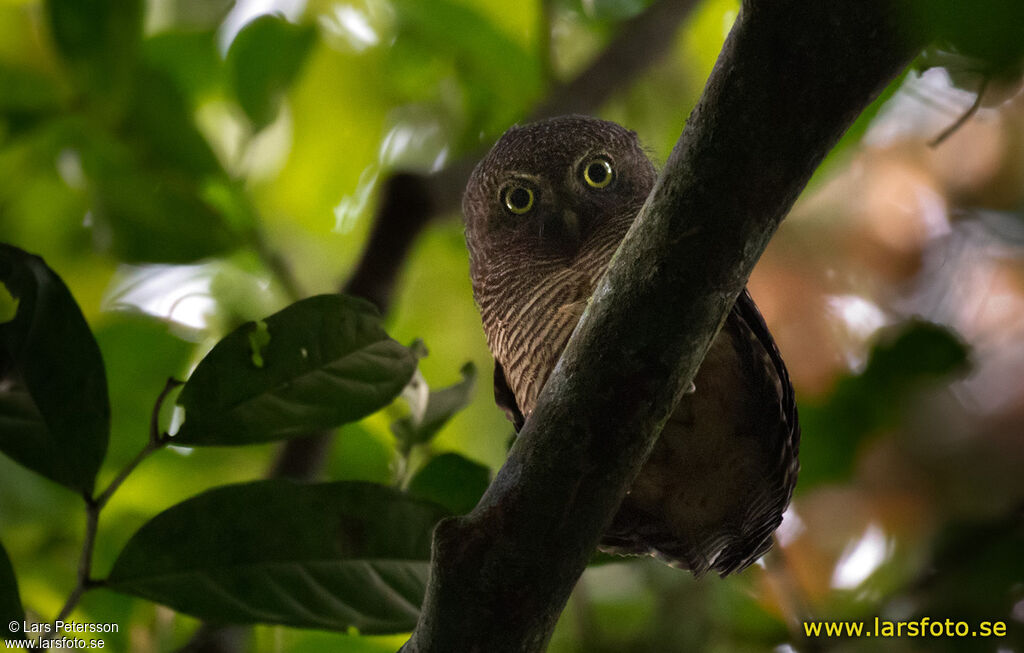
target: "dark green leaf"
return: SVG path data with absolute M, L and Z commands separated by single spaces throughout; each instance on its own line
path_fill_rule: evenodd
M 152 169 L 168 171 L 163 176 L 167 177 L 172 173 L 197 179 L 223 173 L 221 166 L 208 143 L 198 130 L 192 118 L 191 110 L 173 77 L 157 70 L 142 68 L 136 78 L 133 98 L 124 126 L 127 138 L 139 154 L 143 164 Z
M 103 102 L 123 97 L 133 75 L 142 30 L 143 14 L 143 0 L 48 0 L 47 5 L 53 40 L 66 65 L 82 89 L 91 93 Z
M 312 430 L 330 428 L 362 418 L 390 403 L 408 382 L 417 364 L 410 351 L 387 336 L 381 324 L 379 314 L 369 302 L 339 295 L 320 295 L 297 302 L 264 320 L 269 341 L 259 348 L 263 366 L 254 365 L 250 335 L 258 326 L 250 321 L 221 340 L 197 367 L 177 400 L 186 410 L 185 422 L 174 441 L 189 445 L 230 445 L 276 440 L 308 434 Z
M 405 632 L 414 626 L 425 589 L 433 525 L 444 515 L 441 509 L 379 485 L 351 482 L 300 485 L 287 480 L 270 480 L 217 488 L 168 509 L 146 524 L 132 537 L 116 561 L 108 579 L 110 588 L 162 603 L 194 616 L 219 622 L 248 623 L 260 622 L 339 630 L 355 627 L 362 633 Z
M 434 458 L 417 473 L 409 483 L 408 492 L 412 495 L 441 505 L 455 514 L 465 514 L 474 508 L 489 485 L 490 481 L 490 472 L 489 468 L 455 453 L 445 453 Z
M 224 253 L 236 247 L 241 237 L 227 225 L 221 213 L 203 196 L 196 181 L 171 174 L 162 174 L 135 167 L 126 162 L 110 161 L 89 169 L 94 195 L 94 226 L 97 249 L 111 252 L 123 261 L 184 263 Z
M 945 380 L 968 369 L 968 349 L 962 341 L 945 327 L 920 320 L 913 320 L 884 333 L 872 350 L 864 372 L 840 380 L 831 396 L 824 403 L 800 405 L 800 417 L 802 425 L 800 491 L 826 480 L 840 478 L 852 471 L 859 443 L 880 429 L 897 423 L 913 394 L 927 385 Z
M 2 544 L 0 544 L 0 628 L 4 637 L 9 639 L 20 638 L 23 634 L 21 626 L 25 619 L 25 614 L 19 596 L 17 583 L 13 568 Z M 15 624 L 17 628 L 11 629 L 10 624 Z
M 59 483 L 84 492 L 92 492 L 95 477 L 106 452 L 110 422 L 110 411 L 104 365 L 99 349 L 80 310 L 64 283 L 40 258 L 8 245 L 0 244 L 0 280 L 19 301 L 17 314 L 12 321 L 0 323 L 0 450 L 21 464 Z
M 143 44 L 143 56 L 148 65 L 172 77 L 177 86 L 187 95 L 195 99 L 203 93 L 215 88 L 221 82 L 222 70 L 222 62 L 216 45 L 216 32 L 213 28 L 206 30 L 162 32 L 146 39 Z
M 0 114 L 25 113 L 36 113 L 54 110 L 59 106 L 58 102 L 59 94 L 56 86 L 53 80 L 32 70 L 20 68 L 13 68 L 8 65 L 0 63 Z
M 412 405 L 413 414 L 395 421 L 391 427 L 403 450 L 408 451 L 414 445 L 427 443 L 434 438 L 444 425 L 470 402 L 476 377 L 476 370 L 472 362 L 467 362 L 460 370 L 464 380 L 440 390 L 429 393 L 425 406 Z
M 281 96 L 288 88 L 301 69 L 304 62 L 315 41 L 315 30 L 312 26 L 292 24 L 280 16 L 264 15 L 253 20 L 242 29 L 232 43 L 227 56 L 227 63 L 232 87 L 238 102 L 258 131 L 273 121 L 277 114 Z
M 1021 35 L 1024 24 L 1024 4 L 1016 0 L 976 0 L 972 2 L 963 2 L 959 0 L 915 0 L 910 4 L 914 26 L 927 35 L 928 40 L 938 40 L 949 45 L 959 53 L 977 59 L 980 72 L 1010 79 L 1018 77 L 1024 64 L 1024 40 Z
M 242 237 L 234 215 L 245 212 L 223 202 L 225 198 L 241 203 L 230 191 L 231 187 L 212 150 L 195 125 L 187 103 L 171 77 L 156 70 L 141 68 L 137 71 L 133 93 L 126 106 L 130 109 L 115 133 L 87 121 L 78 121 L 65 135 L 74 151 L 80 155 L 92 205 L 92 225 L 95 248 L 131 262 L 187 262 L 224 253 L 240 244 Z

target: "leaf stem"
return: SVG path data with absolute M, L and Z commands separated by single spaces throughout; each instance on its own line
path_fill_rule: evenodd
M 976 98 L 972 104 L 957 120 L 928 142 L 929 147 L 934 148 L 938 146 L 957 131 L 969 120 L 970 120 L 980 107 L 990 81 L 990 76 L 986 74 L 982 78 L 978 88 Z
M 150 418 L 149 435 L 147 443 L 142 449 L 115 477 L 102 492 L 94 497 L 87 493 L 83 493 L 86 509 L 86 528 L 78 568 L 76 584 L 69 595 L 54 621 L 63 621 L 70 615 L 86 590 L 102 585 L 102 581 L 91 577 L 92 560 L 98 528 L 100 512 L 117 490 L 136 467 L 152 453 L 165 445 L 169 440 L 169 436 L 159 431 L 159 414 L 164 402 L 171 391 L 183 383 L 173 378 L 168 378 L 157 398 Z

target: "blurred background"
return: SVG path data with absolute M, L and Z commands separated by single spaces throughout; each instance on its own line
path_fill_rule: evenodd
M 410 465 L 451 450 L 497 470 L 513 430 L 491 398 L 489 356 L 471 294 L 458 199 L 468 168 L 509 125 L 537 116 L 579 110 L 634 128 L 657 163 L 666 160 L 739 9 L 737 0 L 544 0 L 516 3 L 487 0 L 168 0 L 84 2 L 1 0 L 0 5 L 0 239 L 42 256 L 70 287 L 100 342 L 110 383 L 114 432 L 99 484 L 102 488 L 146 442 L 149 414 L 167 375 L 183 378 L 217 339 L 246 320 L 261 318 L 304 296 L 347 289 L 371 297 L 386 311 L 389 334 L 405 343 L 421 337 L 430 353 L 419 367 L 431 387 L 455 383 L 466 360 L 481 370 L 473 400 Z M 862 116 L 817 173 L 754 272 L 750 285 L 790 369 L 803 420 L 801 480 L 772 554 L 737 577 L 697 579 L 648 559 L 596 564 L 584 574 L 555 632 L 550 651 L 1024 651 L 1024 95 L 1020 90 L 1020 33 L 1006 41 L 1007 18 L 985 2 L 965 18 L 927 8 L 915 20 L 933 20 L 945 37 Z M 25 608 L 36 620 L 53 618 L 73 585 L 84 526 L 80 497 L 0 457 L 0 536 L 16 571 Z M 160 451 L 132 475 L 102 515 L 94 570 L 101 577 L 132 532 L 159 511 L 214 485 L 263 477 L 279 453 L 271 446 Z M 147 602 L 99 590 L 87 593 L 73 618 L 122 627 L 105 645 L 114 651 L 170 651 L 187 644 L 199 622 Z M 397 407 L 336 432 L 320 477 L 393 483 L 403 471 L 390 428 Z M 1002 639 L 806 639 L 803 620 L 872 619 L 1006 621 Z M 241 651 L 394 651 L 405 640 L 259 626 L 238 636 Z

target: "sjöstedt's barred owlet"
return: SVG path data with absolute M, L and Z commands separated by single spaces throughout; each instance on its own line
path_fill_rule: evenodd
M 595 287 L 654 184 L 656 173 L 633 133 L 611 122 L 573 115 L 509 129 L 475 169 L 463 199 L 474 292 L 495 364 L 495 398 L 518 429 L 534 408 L 541 389 L 560 356 Z M 747 567 L 770 548 L 772 531 L 779 525 L 796 480 L 799 431 L 793 393 L 784 363 L 750 294 L 742 292 L 696 375 L 694 391 L 683 396 L 601 542 L 602 550 L 627 554 L 651 554 L 701 575 L 711 568 L 724 575 Z

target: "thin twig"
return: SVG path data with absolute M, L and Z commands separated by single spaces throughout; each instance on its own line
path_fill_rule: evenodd
M 975 100 L 972 104 L 957 120 L 928 142 L 928 147 L 935 148 L 957 131 L 969 120 L 970 120 L 980 107 L 982 102 L 991 78 L 987 74 L 982 77 Z
M 71 614 L 87 587 L 90 573 L 95 540 L 97 532 L 100 507 L 98 503 L 87 495 L 83 495 L 86 505 L 86 530 L 78 567 L 77 581 L 75 586 L 54 621 L 63 621 Z
M 171 391 L 183 383 L 173 378 L 168 379 L 156 400 L 150 417 L 149 436 L 145 446 L 115 477 L 102 492 L 94 497 L 83 494 L 86 510 L 86 528 L 78 568 L 76 584 L 54 621 L 63 621 L 70 615 L 86 590 L 102 585 L 102 581 L 91 578 L 92 560 L 100 513 L 112 496 L 136 467 L 152 453 L 166 444 L 170 438 L 159 430 L 159 414 L 164 402 Z

